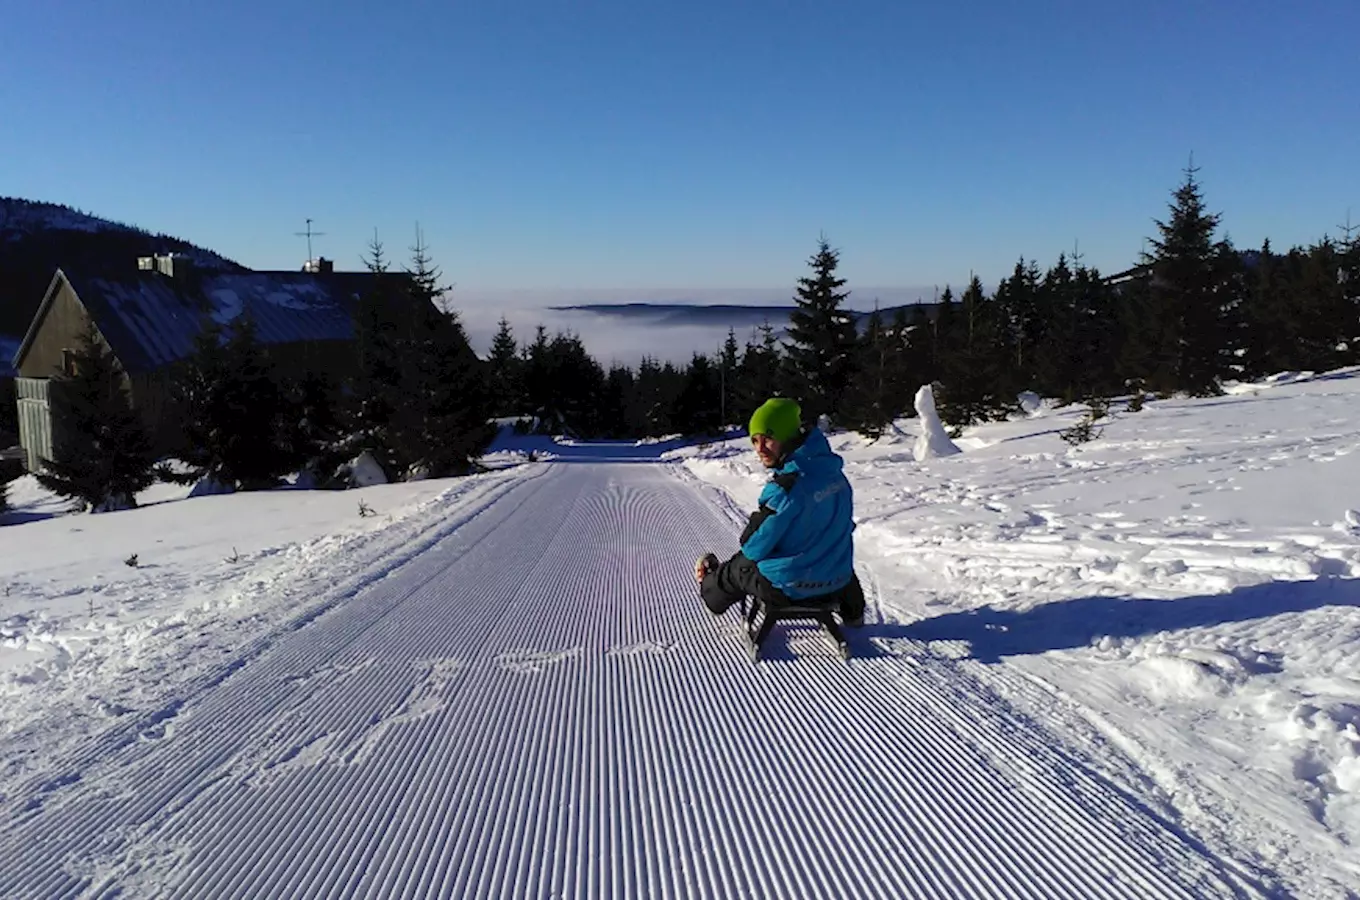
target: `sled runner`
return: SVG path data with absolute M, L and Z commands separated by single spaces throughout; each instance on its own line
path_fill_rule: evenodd
M 806 604 L 794 603 L 772 607 L 755 598 L 742 601 L 741 607 L 744 618 L 743 634 L 753 662 L 759 662 L 763 644 L 772 631 L 775 623 L 782 620 L 812 620 L 817 622 L 823 631 L 832 641 L 841 657 L 848 660 L 851 654 L 847 639 L 834 617 L 840 604 Z M 758 629 L 755 622 L 763 609 L 763 614 Z

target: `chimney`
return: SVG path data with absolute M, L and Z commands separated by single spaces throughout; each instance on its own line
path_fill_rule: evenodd
M 138 271 L 153 271 L 176 280 L 183 280 L 189 275 L 193 267 L 192 262 L 188 257 L 181 254 L 173 253 L 138 257 Z

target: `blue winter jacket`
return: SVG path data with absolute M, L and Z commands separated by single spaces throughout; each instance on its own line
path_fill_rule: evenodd
M 851 486 L 843 473 L 843 460 L 832 450 L 823 432 L 813 427 L 802 442 L 773 473 L 760 495 L 760 509 L 751 521 L 760 523 L 742 542 L 742 551 L 771 583 L 790 598 L 799 599 L 830 593 L 844 587 L 853 578 L 853 499 Z

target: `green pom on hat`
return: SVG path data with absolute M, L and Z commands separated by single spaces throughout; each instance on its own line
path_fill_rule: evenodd
M 801 426 L 801 410 L 797 402 L 786 398 L 772 398 L 760 406 L 752 415 L 749 423 L 748 432 L 752 437 L 758 434 L 767 435 L 782 443 L 791 440 L 799 433 Z

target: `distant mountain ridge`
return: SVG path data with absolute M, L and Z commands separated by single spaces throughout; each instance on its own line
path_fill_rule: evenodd
M 210 250 L 178 238 L 95 216 L 62 204 L 0 196 L 0 339 L 23 336 L 57 267 L 107 272 L 133 269 L 139 256 L 178 252 L 190 258 L 197 267 L 217 271 L 246 271 L 245 267 Z
M 790 315 L 797 307 L 790 305 L 701 304 L 677 302 L 625 302 L 569 305 L 548 307 L 553 311 L 582 313 L 639 324 L 675 326 L 754 328 L 769 322 L 778 333 L 787 327 Z M 919 303 L 879 308 L 884 323 L 890 322 L 898 309 L 904 309 L 910 318 L 918 308 L 930 312 L 935 304 Z M 872 311 L 845 309 L 862 328 Z

